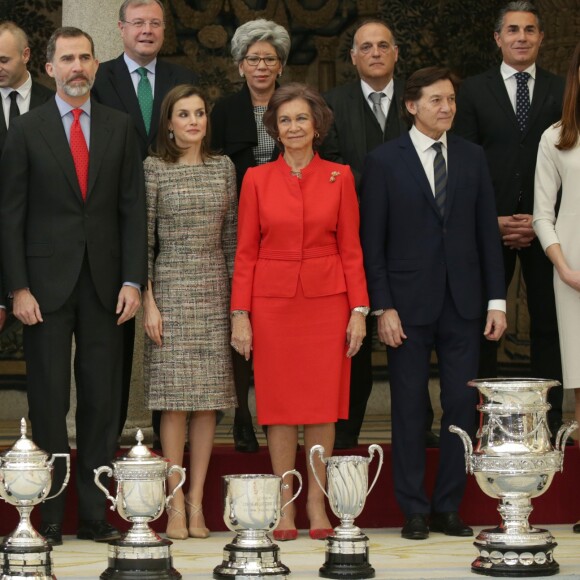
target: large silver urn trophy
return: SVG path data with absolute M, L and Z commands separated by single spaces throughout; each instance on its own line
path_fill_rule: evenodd
M 342 522 L 334 529 L 335 535 L 327 537 L 325 562 L 318 572 L 322 578 L 346 579 L 363 579 L 375 577 L 375 571 L 369 563 L 369 552 L 368 537 L 354 524 L 354 520 L 362 511 L 368 495 L 376 483 L 383 463 L 383 450 L 379 445 L 373 444 L 368 447 L 369 457 L 355 456 L 340 456 L 324 457 L 325 449 L 320 445 L 313 446 L 310 451 L 310 464 L 318 484 L 329 500 L 330 506 L 334 513 Z M 327 491 L 319 480 L 314 463 L 315 454 L 319 454 L 321 460 L 326 466 Z M 368 485 L 368 466 L 377 452 L 379 461 L 375 477 L 370 487 Z
M 224 521 L 227 527 L 236 534 L 234 540 L 225 546 L 222 564 L 214 568 L 213 579 L 226 580 L 230 578 L 259 580 L 257 579 L 281 580 L 290 574 L 290 569 L 280 561 L 278 546 L 272 542 L 267 533 L 275 529 L 285 508 L 296 499 L 302 488 L 302 477 L 297 470 L 289 470 L 281 476 L 262 474 L 228 475 L 223 476 Z M 281 506 L 281 493 L 283 488 L 288 488 L 288 484 L 284 483 L 285 476 L 295 475 L 299 482 L 299 489 L 288 502 Z
M 33 527 L 30 520 L 31 511 L 38 503 L 52 499 L 63 492 L 69 481 L 70 469 L 70 454 L 54 454 L 50 456 L 35 445 L 33 441 L 27 438 L 25 420 L 21 419 L 21 435 L 11 448 L 0 455 L 0 496 L 8 503 L 15 506 L 20 515 L 20 520 L 15 530 L 4 538 L 0 548 L 3 558 L 1 580 L 12 580 L 30 578 L 45 580 L 55 578 L 52 572 L 51 546 L 45 540 Z M 56 458 L 64 458 L 66 462 L 66 475 L 59 492 L 49 497 L 52 482 L 53 464 Z
M 498 510 L 503 520 L 497 528 L 483 530 L 474 542 L 479 554 L 472 564 L 472 572 L 490 576 L 525 577 L 554 575 L 560 570 L 552 552 L 557 545 L 550 531 L 530 526 L 528 519 L 532 510 L 531 499 L 540 496 L 548 489 L 556 472 L 563 470 L 565 441 L 578 424 L 573 421 L 561 427 L 552 446 L 546 418 L 550 405 L 546 402 L 549 388 L 560 384 L 555 380 L 510 378 L 473 380 L 468 385 L 478 388 L 480 396 L 480 427 L 477 434 L 478 441 L 474 450 L 470 437 L 461 429 L 451 425 L 449 430 L 460 435 L 466 449 L 466 469 L 473 475 L 484 493 L 499 500 Z
M 149 523 L 160 517 L 168 503 L 185 482 L 185 470 L 177 465 L 169 466 L 168 460 L 153 453 L 143 443 L 143 434 L 139 428 L 136 435 L 137 445 L 133 446 L 126 455 L 112 462 L 113 468 L 102 466 L 95 470 L 95 483 L 112 503 L 111 510 L 117 510 L 121 517 L 133 525 L 120 539 L 109 543 L 108 568 L 101 574 L 100 579 L 123 580 L 161 580 L 178 579 L 182 576 L 173 567 L 170 548 L 172 541 L 160 538 L 150 527 Z M 170 495 L 166 497 L 166 480 L 174 471 L 181 474 L 180 482 Z M 112 497 L 100 479 L 102 474 L 113 476 L 116 482 L 116 496 Z

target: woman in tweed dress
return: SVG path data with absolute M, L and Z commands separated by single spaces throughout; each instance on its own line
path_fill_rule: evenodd
M 167 535 L 174 539 L 209 536 L 202 513 L 203 487 L 212 450 L 215 428 L 215 410 L 236 406 L 229 338 L 229 292 L 235 246 L 237 202 L 235 171 L 229 157 L 212 155 L 208 150 L 209 130 L 206 100 L 193 85 L 178 85 L 167 94 L 162 104 L 159 134 L 155 154 L 145 160 L 148 224 L 149 272 L 148 288 L 143 297 L 145 331 L 149 338 L 145 346 L 145 390 L 148 409 L 162 411 L 160 432 L 163 454 L 173 464 L 182 465 L 188 418 L 189 422 L 190 475 L 187 496 L 178 491 L 168 511 Z M 168 480 L 170 491 L 177 483 L 177 476 Z

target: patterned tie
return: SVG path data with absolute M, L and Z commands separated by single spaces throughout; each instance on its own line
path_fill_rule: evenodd
M 434 186 L 435 200 L 441 215 L 443 218 L 445 210 L 446 192 L 447 178 L 446 165 L 442 150 L 442 142 L 436 142 L 431 146 L 436 152 L 434 163 Z
M 530 74 L 526 72 L 519 72 L 515 74 L 516 81 L 517 81 L 516 104 L 516 116 L 519 127 L 522 132 L 525 131 L 527 123 L 530 107 L 530 99 L 528 83 L 528 79 L 530 78 Z
M 386 119 L 385 115 L 381 106 L 381 101 L 386 95 L 382 92 L 373 92 L 368 95 L 373 104 L 373 111 L 382 130 L 384 132 L 385 125 Z
M 83 201 L 86 201 L 88 182 L 89 152 L 85 138 L 79 120 L 82 110 L 77 108 L 72 110 L 74 118 L 70 131 L 70 142 L 71 152 L 75 166 L 77 176 L 82 195 Z
M 147 133 L 149 133 L 150 129 L 153 105 L 153 97 L 152 88 L 148 76 L 148 70 L 141 66 L 137 71 L 141 77 L 138 83 L 137 95 Z
M 16 117 L 20 115 L 20 110 L 17 103 L 17 95 L 18 95 L 17 91 L 13 90 L 9 95 L 11 101 L 10 105 L 9 114 L 9 119 L 10 121 Z M 8 122 L 7 125 L 8 128 Z

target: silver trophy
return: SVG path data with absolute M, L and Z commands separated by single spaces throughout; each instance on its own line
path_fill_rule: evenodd
M 454 426 L 450 426 L 450 431 L 459 435 L 465 446 L 467 472 L 475 475 L 477 482 L 484 493 L 500 501 L 498 509 L 503 521 L 497 528 L 483 530 L 473 542 L 480 554 L 472 564 L 472 572 L 492 576 L 521 577 L 546 576 L 558 573 L 559 567 L 552 554 L 557 544 L 549 531 L 530 526 L 528 519 L 532 510 L 531 499 L 540 496 L 548 489 L 556 472 L 562 471 L 566 439 L 578 426 L 574 420 L 560 428 L 553 448 L 545 415 L 551 406 L 546 402 L 549 388 L 560 384 L 554 380 L 520 378 L 476 379 L 468 384 L 479 389 L 481 421 L 475 451 L 468 433 Z
M 319 569 L 319 576 L 326 578 L 357 579 L 375 578 L 375 571 L 369 563 L 368 537 L 354 524 L 354 520 L 361 513 L 367 498 L 377 481 L 383 462 L 383 450 L 379 445 L 373 444 L 368 447 L 369 457 L 355 456 L 340 456 L 324 457 L 325 449 L 320 445 L 313 446 L 310 451 L 310 465 L 319 486 L 328 498 L 332 510 L 342 523 L 334 529 L 335 535 L 327 537 L 325 564 Z M 321 461 L 326 464 L 327 492 L 318 477 L 314 464 L 314 454 L 319 454 Z M 379 462 L 374 480 L 369 489 L 368 482 L 368 468 L 376 451 L 378 455 Z
M 277 526 L 284 509 L 297 498 L 302 489 L 302 477 L 297 470 L 289 470 L 281 476 L 264 474 L 232 475 L 223 476 L 224 522 L 231 531 L 236 532 L 236 536 L 233 541 L 225 546 L 223 563 L 214 569 L 213 579 L 244 578 L 278 580 L 286 577 L 291 571 L 279 560 L 279 547 L 268 538 L 267 532 L 274 530 Z M 283 482 L 286 475 L 295 475 L 299 482 L 299 489 L 288 502 L 281 506 L 281 491 L 289 486 Z
M 31 524 L 30 517 L 32 510 L 38 503 L 52 499 L 62 493 L 68 484 L 70 473 L 70 454 L 54 454 L 49 458 L 48 454 L 37 447 L 26 435 L 26 421 L 22 417 L 20 425 L 21 436 L 10 449 L 0 454 L 0 496 L 8 503 L 16 507 L 20 515 L 20 520 L 16 529 L 4 539 L 0 547 L 0 551 L 3 555 L 3 567 L 2 580 L 29 578 L 43 580 L 55 578 L 52 572 L 51 552 L 52 548 Z M 52 482 L 53 464 L 57 457 L 66 458 L 66 475 L 59 492 L 49 497 Z
M 148 524 L 159 518 L 170 501 L 185 482 L 185 470 L 178 465 L 169 466 L 168 460 L 153 453 L 143 443 L 143 434 L 139 428 L 136 435 L 137 444 L 124 456 L 112 462 L 113 468 L 102 466 L 95 470 L 95 483 L 112 503 L 111 510 L 117 510 L 123 519 L 133 524 L 129 531 L 118 540 L 109 542 L 109 567 L 101 574 L 100 579 L 124 580 L 145 578 L 152 580 L 178 579 L 182 576 L 173 567 L 170 548 L 172 542 L 157 535 Z M 112 497 L 100 479 L 102 474 L 113 476 L 117 483 L 116 496 Z M 166 497 L 166 479 L 175 472 L 181 473 L 181 480 L 170 495 Z

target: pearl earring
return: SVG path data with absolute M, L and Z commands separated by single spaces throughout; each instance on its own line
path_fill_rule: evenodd
M 173 130 L 170 129 L 169 132 L 169 138 L 170 140 L 174 140 L 174 135 Z

